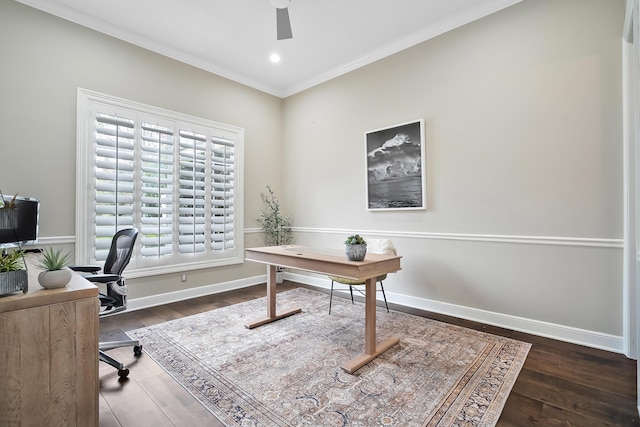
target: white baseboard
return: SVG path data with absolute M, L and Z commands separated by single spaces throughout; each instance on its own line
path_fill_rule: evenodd
M 529 319 L 471 308 L 427 299 L 408 296 L 391 292 L 386 292 L 388 302 L 404 306 L 433 312 L 505 328 L 563 341 L 623 354 L 623 341 L 622 337 Z M 208 295 L 242 288 L 266 282 L 266 275 L 262 275 L 233 281 L 187 289 L 141 298 L 129 299 L 127 305 L 127 311 L 137 310 Z M 330 283 L 328 279 L 287 272 L 285 276 L 288 280 L 324 289 L 330 289 Z
M 242 288 L 266 282 L 266 275 L 253 277 L 227 282 L 192 288 L 144 297 L 134 299 L 130 298 L 127 301 L 127 311 L 132 311 L 180 301 L 203 296 L 219 293 Z
M 556 324 L 462 306 L 421 298 L 412 297 L 387 291 L 386 295 L 388 302 L 400 305 L 487 324 L 549 338 L 623 354 L 623 337 Z M 285 277 L 292 281 L 326 289 L 330 289 L 330 280 L 322 278 L 287 272 Z

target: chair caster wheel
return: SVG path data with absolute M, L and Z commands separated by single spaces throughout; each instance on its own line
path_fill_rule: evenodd
M 140 356 L 142 353 L 142 345 L 138 345 L 133 347 L 133 352 L 135 356 Z
M 123 380 L 127 378 L 129 374 L 129 370 L 128 368 L 118 369 L 118 375 L 120 378 L 120 380 Z

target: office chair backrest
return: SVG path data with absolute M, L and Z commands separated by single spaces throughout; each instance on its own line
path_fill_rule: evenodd
M 110 249 L 104 264 L 103 271 L 106 274 L 112 274 L 121 275 L 130 260 L 138 233 L 137 229 L 133 228 L 119 230 L 113 237 Z
M 387 239 L 367 239 L 367 252 L 377 254 L 386 254 L 397 255 L 397 251 L 391 240 Z

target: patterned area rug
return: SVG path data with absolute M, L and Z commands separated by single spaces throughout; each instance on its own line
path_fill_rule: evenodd
M 378 308 L 378 341 L 391 336 L 398 336 L 401 342 L 350 376 L 340 366 L 362 352 L 364 347 L 364 305 L 341 298 L 334 298 L 332 314 L 328 315 L 328 295 L 301 288 L 277 294 L 279 311 L 301 307 L 302 313 L 250 330 L 243 325 L 266 315 L 266 298 L 259 299 L 132 331 L 127 334 L 142 341 L 145 351 L 227 426 L 477 426 L 494 426 L 529 351 L 530 344 L 455 326 L 424 318 Z

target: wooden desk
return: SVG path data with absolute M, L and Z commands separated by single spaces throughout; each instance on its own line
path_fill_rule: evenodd
M 301 312 L 299 308 L 279 314 L 276 313 L 276 267 L 280 266 L 337 276 L 358 280 L 366 280 L 365 309 L 365 340 L 364 352 L 341 367 L 347 372 L 352 373 L 369 362 L 400 341 L 397 337 L 390 337 L 378 344 L 376 337 L 376 299 L 375 284 L 378 276 L 400 270 L 400 256 L 395 255 L 367 254 L 365 260 L 361 262 L 349 261 L 344 254 L 339 251 L 298 246 L 276 246 L 246 249 L 246 259 L 252 261 L 268 264 L 267 293 L 267 317 L 246 325 L 247 328 L 253 328 Z
M 98 426 L 98 397 L 99 389 L 98 366 L 99 307 L 98 288 L 74 272 L 71 281 L 65 288 L 49 290 L 41 288 L 37 279 L 39 271 L 31 265 L 33 260 L 28 258 L 29 271 L 28 278 L 29 291 L 25 295 L 21 292 L 0 297 L 0 425 L 45 426 Z

